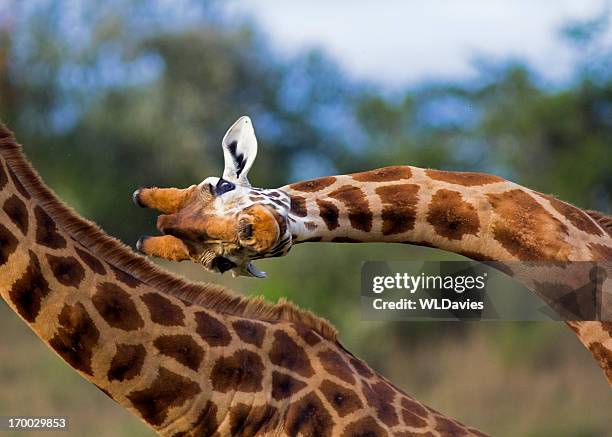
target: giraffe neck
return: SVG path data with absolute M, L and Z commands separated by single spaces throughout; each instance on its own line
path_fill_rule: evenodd
M 40 338 L 79 373 L 164 436 L 261 435 L 290 436 L 299 435 L 336 436 L 368 435 L 382 437 L 408 432 L 412 435 L 483 435 L 408 397 L 338 344 L 333 328 L 325 322 L 286 303 L 274 305 L 231 295 L 229 291 L 209 284 L 199 285 L 188 283 L 161 271 L 66 208 L 40 180 L 14 142 L 12 135 L 0 125 L 0 295 Z
M 280 188 L 290 196 L 291 204 L 289 226 L 294 242 L 394 242 L 429 246 L 464 255 L 473 259 L 507 262 L 526 261 L 564 262 L 575 261 L 600 261 L 606 263 L 609 271 L 612 258 L 612 227 L 595 214 L 590 215 L 571 205 L 492 175 L 473 173 L 448 172 L 403 166 L 384 168 L 367 172 L 323 178 L 293 184 Z M 603 322 L 595 321 L 568 322 L 583 344 L 588 347 L 612 384 L 612 299 L 603 294 Z M 563 280 L 569 285 L 576 279 L 570 269 L 556 269 L 555 281 Z M 533 283 L 551 280 L 552 269 L 544 278 L 541 273 L 522 275 Z

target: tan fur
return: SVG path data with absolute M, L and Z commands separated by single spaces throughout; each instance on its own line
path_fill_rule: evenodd
M 173 261 L 182 261 L 191 259 L 187 246 L 179 239 L 169 235 L 165 236 L 151 237 L 146 238 L 142 243 L 140 247 L 140 252 L 149 256 L 159 257 Z
M 612 216 L 609 216 L 597 211 L 591 210 L 586 210 L 585 212 L 599 224 L 606 232 L 612 236 Z
M 137 193 L 137 201 L 143 206 L 155 209 L 166 214 L 171 214 L 179 211 L 182 206 L 185 202 L 195 190 L 195 186 L 186 189 L 168 188 L 146 188 L 140 189 Z
M 327 339 L 335 341 L 337 333 L 334 327 L 326 320 L 285 301 L 275 305 L 260 299 L 250 299 L 240 296 L 220 285 L 209 283 L 197 283 L 185 280 L 157 267 L 145 258 L 134 253 L 130 248 L 114 238 L 109 236 L 93 223 L 81 217 L 59 200 L 52 190 L 45 185 L 36 171 L 24 156 L 12 133 L 7 127 L 0 123 L 0 152 L 24 186 L 56 222 L 63 229 L 82 245 L 89 248 L 109 263 L 147 284 L 164 292 L 192 302 L 211 310 L 230 315 L 273 322 L 284 321 L 302 324 L 314 330 Z
M 260 205 L 254 205 L 244 210 L 246 217 L 244 217 L 253 228 L 252 237 L 241 241 L 241 243 L 259 253 L 268 251 L 278 240 L 280 233 L 279 225 L 273 214 L 267 207 Z

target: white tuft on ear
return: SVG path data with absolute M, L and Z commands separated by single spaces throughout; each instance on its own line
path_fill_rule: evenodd
M 222 140 L 222 144 L 224 156 L 225 166 L 223 174 L 223 178 L 237 184 L 250 186 L 247 175 L 257 155 L 257 141 L 251 120 L 248 116 L 243 116 L 236 121 L 229 129 Z

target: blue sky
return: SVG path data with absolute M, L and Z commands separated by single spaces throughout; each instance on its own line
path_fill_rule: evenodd
M 608 2 L 604 0 L 469 0 L 455 1 L 361 0 L 357 1 L 339 0 L 332 1 L 314 0 L 303 2 L 272 0 L 235 0 L 225 3 L 224 9 L 230 17 L 250 17 L 258 23 L 278 53 L 289 55 L 305 48 L 314 47 L 322 48 L 342 65 L 348 73 L 356 78 L 371 80 L 392 87 L 417 83 L 425 80 L 468 79 L 475 74 L 474 60 L 480 58 L 491 60 L 521 59 L 540 72 L 544 79 L 557 83 L 568 79 L 575 61 L 575 53 L 559 36 L 559 30 L 568 20 L 587 19 L 602 11 Z

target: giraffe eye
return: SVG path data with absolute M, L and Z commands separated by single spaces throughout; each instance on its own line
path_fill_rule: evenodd
M 227 192 L 231 191 L 235 189 L 235 185 L 233 183 L 223 179 L 219 179 L 219 180 L 215 188 L 215 194 L 217 195 L 221 195 Z

